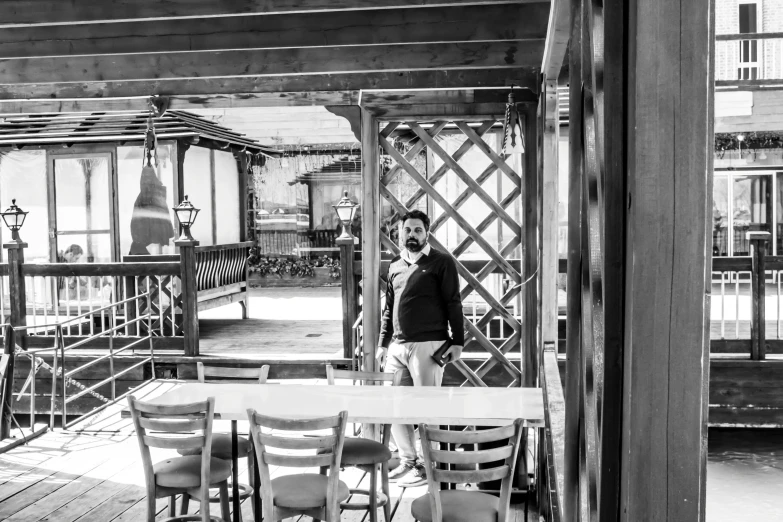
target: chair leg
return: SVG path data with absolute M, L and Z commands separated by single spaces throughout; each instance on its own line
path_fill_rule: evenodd
M 225 481 L 219 484 L 220 492 L 220 496 L 221 516 L 225 522 L 231 520 L 230 516 L 229 501 L 228 483 L 229 482 Z
M 188 513 L 190 496 L 188 493 L 183 493 L 182 496 L 180 515 L 184 515 Z
M 391 522 L 391 503 L 389 483 L 389 476 L 388 461 L 384 461 L 381 465 L 381 477 L 382 491 L 386 497 L 387 501 L 383 508 L 384 510 L 385 522 Z
M 256 513 L 256 507 L 254 501 L 254 497 L 252 492 L 256 487 L 254 476 L 254 456 L 252 453 L 247 455 L 248 481 L 251 488 L 251 495 L 248 500 L 251 505 L 254 520 L 258 520 Z
M 155 522 L 157 512 L 156 499 L 155 495 L 148 493 L 147 498 L 147 522 Z
M 378 497 L 377 490 L 377 465 L 373 465 L 371 468 L 369 492 L 369 504 L 370 522 L 377 522 Z
M 170 495 L 169 497 L 168 508 L 169 517 L 175 517 L 176 515 L 176 495 Z

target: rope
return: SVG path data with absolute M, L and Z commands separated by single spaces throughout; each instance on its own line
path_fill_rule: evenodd
M 15 354 L 23 354 L 35 362 L 31 370 L 32 378 L 35 378 L 35 374 L 40 367 L 42 367 L 50 373 L 54 375 L 54 368 L 39 357 L 32 355 L 19 349 L 16 349 Z M 105 403 L 110 403 L 111 401 L 100 394 L 92 390 L 88 390 L 86 386 L 70 377 L 64 377 L 66 385 L 72 386 L 84 391 Z M 63 377 L 63 369 L 61 366 L 57 371 L 57 377 Z M 56 392 L 56 390 L 52 390 L 52 394 Z M 19 400 L 19 395 L 16 399 Z

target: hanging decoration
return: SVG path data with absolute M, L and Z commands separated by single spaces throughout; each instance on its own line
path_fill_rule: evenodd
M 140 191 L 135 201 L 130 225 L 132 241 L 129 255 L 149 255 L 148 246 L 155 244 L 165 247 L 175 235 L 167 200 L 167 188 L 159 179 L 156 169 L 159 165 L 157 158 L 157 145 L 153 118 L 160 117 L 165 109 L 165 103 L 158 97 L 152 97 L 149 101 L 149 111 L 145 136 L 143 158 L 143 166 L 140 178 Z
M 507 101 L 504 122 L 502 149 L 503 154 L 524 153 L 523 136 L 521 125 L 522 120 L 519 114 L 512 85 Z

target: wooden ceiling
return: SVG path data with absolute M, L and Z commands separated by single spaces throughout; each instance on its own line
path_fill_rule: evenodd
M 416 91 L 424 89 L 460 89 L 461 103 L 476 103 L 477 89 L 507 86 L 512 83 L 538 91 L 545 48 L 551 53 L 546 37 L 550 18 L 550 1 L 466 0 L 133 0 L 4 0 L 0 28 L 0 113 L 112 110 L 145 110 L 147 95 L 168 95 L 171 109 L 292 105 L 349 105 L 361 103 L 395 103 L 397 94 L 377 91 L 408 90 L 407 104 L 433 95 Z

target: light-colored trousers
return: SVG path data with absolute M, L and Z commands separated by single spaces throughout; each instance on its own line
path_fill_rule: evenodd
M 444 369 L 433 360 L 432 356 L 438 348 L 442 346 L 445 340 L 433 341 L 397 343 L 393 342 L 389 345 L 384 372 L 389 373 L 394 373 L 398 370 L 403 369 L 402 386 L 441 386 Z M 417 462 L 417 454 L 415 440 L 414 425 L 393 424 L 391 431 L 398 449 L 401 462 L 413 465 Z M 418 461 L 423 463 L 423 457 L 419 453 Z

